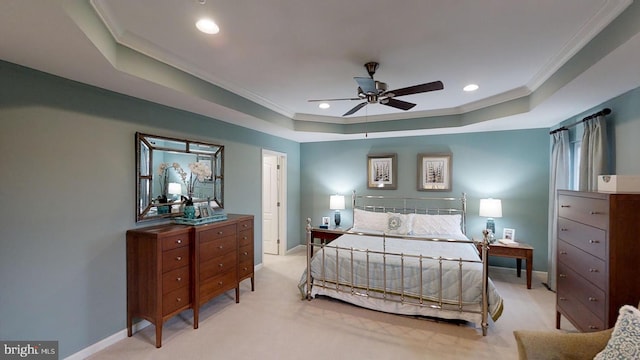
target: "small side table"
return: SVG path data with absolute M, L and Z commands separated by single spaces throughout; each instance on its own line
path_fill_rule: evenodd
M 531 289 L 533 253 L 534 248 L 529 245 L 522 243 L 516 243 L 508 245 L 496 242 L 492 244 L 489 244 L 488 255 L 493 256 L 509 258 L 516 258 L 516 264 L 517 276 L 521 277 L 522 258 L 526 260 L 527 289 Z M 480 252 L 480 256 L 482 256 L 482 243 L 475 243 Z
M 343 229 L 337 228 L 339 229 L 324 229 L 315 227 L 311 229 L 311 240 L 313 243 L 315 239 L 319 239 L 321 244 L 325 245 L 328 244 L 343 234 Z M 313 246 L 310 253 L 313 254 Z

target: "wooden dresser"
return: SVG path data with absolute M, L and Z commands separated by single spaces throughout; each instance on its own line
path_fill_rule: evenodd
M 636 305 L 640 299 L 640 200 L 640 194 L 605 193 L 583 192 L 560 190 L 558 194 L 558 227 L 556 327 L 560 328 L 561 315 L 566 317 L 578 330 L 585 332 L 602 330 L 615 326 L 619 308 L 626 304 Z
M 254 288 L 253 233 L 253 215 L 228 214 L 228 220 L 204 225 L 195 226 L 167 224 L 135 229 L 127 231 L 127 328 L 128 336 L 132 336 L 133 318 L 142 318 L 152 323 L 156 329 L 156 347 L 161 347 L 162 325 L 166 320 L 187 309 L 194 309 L 194 329 L 198 328 L 198 318 L 200 306 L 229 290 L 235 289 L 236 302 L 239 302 L 239 285 L 242 280 L 250 278 L 253 292 Z

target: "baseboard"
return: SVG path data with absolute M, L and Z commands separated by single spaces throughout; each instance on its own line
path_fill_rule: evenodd
M 65 360 L 80 360 L 85 359 L 98 352 L 126 338 L 127 338 L 127 330 L 126 328 L 106 338 L 83 349 L 65 358 Z M 133 325 L 132 329 L 134 334 L 152 324 L 146 320 L 141 320 Z

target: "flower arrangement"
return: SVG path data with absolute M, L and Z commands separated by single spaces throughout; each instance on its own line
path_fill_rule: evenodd
M 179 164 L 175 162 L 172 164 L 163 162 L 159 165 L 158 169 L 160 188 L 161 195 L 158 196 L 158 201 L 161 203 L 168 203 L 168 196 L 169 174 L 169 170 L 173 168 L 178 172 L 183 171 Z
M 182 200 L 185 205 L 193 205 L 193 201 L 192 197 L 197 183 L 199 180 L 201 182 L 212 176 L 212 171 L 206 163 L 198 162 L 189 163 L 190 174 L 187 174 L 178 163 L 174 162 L 173 164 L 165 163 L 160 164 L 159 168 L 161 191 L 165 199 L 168 191 L 168 182 L 169 184 L 168 172 L 170 169 L 174 169 L 180 177 L 186 188 L 187 196 L 181 196 Z

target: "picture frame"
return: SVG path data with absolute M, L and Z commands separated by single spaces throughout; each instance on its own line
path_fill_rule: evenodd
M 198 154 L 195 160 L 199 163 L 203 163 L 207 165 L 211 170 L 212 173 L 211 176 L 205 178 L 203 182 L 212 182 L 213 180 L 214 174 L 215 172 L 213 158 L 212 156 L 206 155 Z
M 200 216 L 201 218 L 205 218 L 209 217 L 213 215 L 213 212 L 209 205 L 203 204 L 205 205 L 199 205 L 199 210 Z
M 397 189 L 397 154 L 371 154 L 367 156 L 367 189 Z
M 515 241 L 515 229 L 508 228 L 504 228 L 502 238 L 505 239 Z
M 330 225 L 330 217 L 322 217 L 321 228 L 325 228 L 328 229 Z
M 418 167 L 417 191 L 451 191 L 452 175 L 452 154 L 439 154 L 421 153 L 417 155 Z

